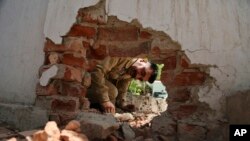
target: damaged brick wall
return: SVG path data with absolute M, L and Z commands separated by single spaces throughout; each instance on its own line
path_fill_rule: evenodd
M 197 93 L 200 87 L 207 85 L 213 81 L 209 74 L 209 66 L 198 64 L 192 64 L 185 52 L 181 50 L 181 46 L 170 38 L 166 33 L 159 31 L 155 31 L 148 28 L 144 28 L 135 20 L 129 23 L 120 20 L 113 16 L 107 17 L 105 11 L 105 1 L 100 1 L 97 5 L 80 9 L 76 18 L 76 22 L 72 26 L 68 33 L 64 36 L 62 44 L 55 44 L 49 39 L 47 39 L 44 48 L 45 56 L 45 60 L 43 65 L 39 71 L 39 75 L 45 70 L 55 65 L 59 68 L 59 72 L 49 84 L 50 85 L 44 87 L 39 84 L 37 86 L 37 92 L 36 105 L 47 109 L 50 113 L 50 119 L 62 123 L 73 118 L 78 111 L 88 109 L 89 103 L 85 97 L 87 89 L 91 82 L 89 73 L 95 66 L 96 60 L 100 60 L 108 56 L 131 57 L 146 57 L 156 63 L 164 64 L 161 78 L 162 82 L 166 85 L 169 96 L 167 100 L 168 104 L 168 109 L 162 115 L 155 118 L 152 122 L 152 126 L 151 130 L 154 136 L 160 140 L 173 140 L 177 139 L 180 141 L 193 141 L 215 139 L 223 138 L 223 135 L 217 133 L 224 124 L 219 121 L 212 121 L 208 118 L 214 114 L 207 104 L 199 102 Z

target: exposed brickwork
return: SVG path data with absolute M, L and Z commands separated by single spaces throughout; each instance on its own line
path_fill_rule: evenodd
M 206 78 L 206 74 L 202 72 L 181 72 L 183 73 L 179 74 L 176 76 L 172 85 L 177 86 L 183 86 L 198 85 L 202 85 L 204 82 Z
M 76 37 L 81 37 L 81 36 L 85 37 L 92 38 L 94 37 L 96 33 L 96 29 L 92 27 L 84 26 L 77 24 L 76 24 L 72 26 L 68 34 L 67 35 L 67 36 Z
M 152 34 L 146 31 L 141 31 L 140 34 L 140 38 L 145 39 L 150 39 L 152 36 Z
M 73 100 L 74 99 L 68 100 L 54 99 L 51 103 L 51 110 L 55 112 L 60 111 L 65 111 L 70 112 L 75 111 L 77 110 L 79 105 L 78 105 L 77 101 Z
M 174 118 L 179 119 L 183 119 L 188 117 L 196 112 L 196 111 L 198 107 L 198 105 L 192 104 L 183 104 L 185 105 L 181 105 L 173 107 L 169 107 L 169 113 L 171 113 L 172 114 Z
M 59 86 L 55 86 L 57 85 L 54 83 L 52 83 L 47 86 L 42 86 L 39 84 L 37 84 L 36 89 L 36 95 L 41 96 L 46 96 L 59 94 L 58 93 Z
M 86 89 L 85 87 L 80 84 L 82 83 L 70 82 L 64 82 L 62 83 L 61 92 L 60 90 L 61 95 L 69 96 L 78 97 L 83 97 L 81 96 L 85 97 L 86 95 Z
M 168 99 L 172 100 L 170 101 L 179 102 L 184 102 L 190 99 L 190 97 L 191 93 L 189 89 L 185 88 L 181 89 L 178 89 L 174 91 L 174 94 L 171 94 L 171 92 L 168 96 Z
M 172 56 L 167 58 L 164 60 L 164 66 L 166 70 L 171 70 L 176 69 L 176 67 L 177 61 L 176 56 Z
M 86 62 L 85 58 L 76 56 L 77 55 L 71 54 L 64 54 L 63 56 L 62 63 L 68 65 L 76 67 L 85 68 L 86 66 Z
M 134 41 L 138 39 L 139 29 L 137 27 L 131 26 L 129 27 L 108 27 L 106 28 L 102 27 L 98 29 L 98 38 L 99 40 L 116 41 Z
M 99 24 L 97 25 L 101 24 L 105 24 L 107 21 L 105 6 L 105 1 L 100 1 L 97 5 L 83 8 L 79 9 L 77 17 L 77 21 L 81 23 L 86 23 L 86 22 L 88 23 Z
M 191 91 L 204 85 L 209 75 L 203 71 L 202 65 L 197 65 L 196 69 L 191 68 L 192 64 L 185 52 L 181 50 L 181 44 L 172 40 L 166 33 L 145 29 L 139 24 L 123 22 L 113 17 L 106 17 L 105 1 L 100 1 L 97 5 L 79 9 L 76 21 L 72 26 L 67 35 L 63 36 L 63 40 L 62 44 L 56 44 L 48 38 L 44 44 L 45 60 L 39 71 L 39 76 L 53 65 L 57 65 L 59 69 L 58 73 L 47 86 L 43 87 L 38 84 L 36 91 L 37 97 L 36 104 L 47 109 L 53 115 L 54 119 L 58 122 L 62 123 L 74 118 L 79 109 L 88 109 L 90 104 L 86 97 L 86 91 L 91 83 L 91 76 L 88 72 L 94 70 L 98 60 L 101 60 L 108 56 L 117 57 L 131 57 L 140 56 L 147 57 L 155 62 L 165 64 L 161 76 L 162 82 L 166 85 L 168 93 L 168 110 L 160 116 L 152 123 L 153 131 L 155 134 L 160 136 L 162 140 L 166 139 L 185 140 L 185 136 L 188 135 L 187 139 L 194 141 L 205 138 L 205 129 L 199 125 L 194 125 L 185 123 L 181 120 L 190 120 L 199 121 L 203 116 L 192 118 L 196 114 L 206 115 L 206 111 L 198 110 L 203 106 L 198 102 L 197 91 Z M 61 83 L 53 83 L 58 80 Z M 202 135 L 197 135 L 198 132 Z
M 94 46 L 96 46 L 96 48 L 95 49 L 91 48 L 90 50 L 90 54 L 91 58 L 100 59 L 98 60 L 103 59 L 107 56 L 108 56 L 107 48 L 106 45 L 99 44 Z

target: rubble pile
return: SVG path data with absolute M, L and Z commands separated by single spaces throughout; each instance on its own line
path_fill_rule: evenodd
M 48 121 L 44 128 L 40 130 L 36 130 L 20 132 L 13 137 L 8 139 L 8 141 L 90 141 L 134 141 L 140 141 L 149 140 L 147 141 L 153 140 L 150 131 L 150 120 L 157 114 L 151 115 L 140 113 L 117 113 L 113 115 L 111 114 L 103 114 L 95 112 L 82 112 L 77 115 L 76 120 L 72 120 L 65 126 L 58 126 L 55 121 Z

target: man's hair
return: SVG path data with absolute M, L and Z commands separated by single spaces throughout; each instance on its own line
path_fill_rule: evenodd
M 148 62 L 152 65 L 150 67 L 153 71 L 150 77 L 149 78 L 148 82 L 152 84 L 156 79 L 158 74 L 158 68 L 156 64 L 151 62 Z

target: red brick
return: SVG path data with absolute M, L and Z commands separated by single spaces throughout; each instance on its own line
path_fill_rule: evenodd
M 106 22 L 104 13 L 103 15 L 92 15 L 91 13 L 87 12 L 86 12 L 83 10 L 79 10 L 78 12 L 77 19 L 78 19 L 82 22 L 86 22 L 98 24 L 105 24 Z
M 88 62 L 88 66 L 87 70 L 88 72 L 92 71 L 96 68 L 97 62 L 95 59 L 89 59 Z
M 78 24 L 74 24 L 71 28 L 68 34 L 67 35 L 67 36 L 76 37 L 82 36 L 90 38 L 93 38 L 96 34 L 96 29 L 92 27 L 84 26 Z
M 182 68 L 188 68 L 190 64 L 190 60 L 189 59 L 186 55 L 182 55 L 181 60 L 181 62 L 180 63 Z
M 83 53 L 87 50 L 85 49 L 84 49 L 82 45 L 82 41 L 80 39 L 76 40 L 78 39 L 72 39 L 74 40 L 67 39 L 66 43 L 63 45 L 59 44 L 55 44 L 54 42 L 47 38 L 46 39 L 46 40 L 44 48 L 44 52 L 63 52 L 67 51 L 74 52 Z
M 64 75 L 62 79 L 66 80 L 67 81 L 73 81 L 82 82 L 82 71 L 83 70 L 79 69 L 73 67 L 67 66 L 65 68 Z
M 54 95 L 58 94 L 59 86 L 59 85 L 54 82 L 56 81 L 53 81 L 53 82 L 46 86 L 41 86 L 38 82 L 36 89 L 36 95 L 41 96 L 45 96 Z
M 116 41 L 134 41 L 138 39 L 139 29 L 137 27 L 133 26 L 127 26 L 125 27 L 110 27 L 106 28 L 102 27 L 98 29 L 98 38 L 99 40 Z
M 61 52 L 67 50 L 65 47 L 65 46 L 59 44 L 55 44 L 53 41 L 48 38 L 46 38 L 46 40 L 44 48 L 44 52 L 54 51 L 59 52 Z
M 141 31 L 140 34 L 140 38 L 145 39 L 150 39 L 152 36 L 152 34 L 146 31 Z
M 105 45 L 104 45 L 99 44 L 95 46 L 98 46 L 96 49 L 90 48 L 90 52 L 91 58 L 98 59 L 103 59 L 108 56 L 107 47 Z
M 204 82 L 206 78 L 206 74 L 203 72 L 181 72 L 183 73 L 179 74 L 176 76 L 175 77 L 172 85 L 177 86 L 187 86 L 198 85 L 202 85 Z
M 207 136 L 207 131 L 208 133 L 207 129 L 201 126 L 193 125 L 193 122 L 192 124 L 188 123 L 180 123 L 182 122 L 178 123 L 177 129 L 179 134 L 178 140 L 179 139 L 181 141 L 201 141 L 206 140 Z
M 172 114 L 174 118 L 179 119 L 183 119 L 188 117 L 195 113 L 197 110 L 197 105 L 190 104 L 187 104 L 183 105 L 177 106 L 173 108 L 172 107 L 168 107 L 168 111 Z
M 85 58 L 81 57 L 78 57 L 73 54 L 64 54 L 63 56 L 62 63 L 68 65 L 76 67 L 84 68 L 88 67 L 87 66 Z
M 62 64 L 55 64 L 55 65 L 58 69 L 58 71 L 56 75 L 52 78 L 50 79 L 55 79 L 55 80 L 59 79 L 60 80 L 71 81 L 82 82 L 83 72 L 82 74 L 83 70 L 83 69 L 73 67 L 68 65 Z M 40 67 L 39 72 L 39 78 L 43 72 L 53 66 L 54 65 L 47 65 Z
M 152 46 L 151 53 L 154 55 L 160 55 L 161 51 L 159 47 L 158 46 L 154 46 L 153 48 Z
M 67 96 L 55 95 L 51 95 L 53 96 L 37 96 L 36 99 L 35 104 L 37 107 L 41 107 L 49 111 L 49 112 L 53 111 L 54 112 L 74 112 L 78 110 L 79 110 L 79 98 Z
M 172 71 L 162 71 L 161 76 L 161 80 L 163 84 L 167 86 L 170 85 L 174 78 L 174 72 Z
M 76 103 L 78 102 L 72 99 L 63 99 L 65 100 L 59 99 L 54 99 L 51 103 L 51 110 L 54 112 L 60 111 L 73 112 L 77 110 L 78 108 L 79 110 L 79 103 Z
M 191 90 L 185 89 L 179 89 L 173 92 L 174 93 L 170 93 L 169 92 L 168 99 L 170 99 L 175 102 L 184 102 L 190 99 L 190 94 L 191 96 L 190 91 Z
M 172 56 L 167 58 L 164 60 L 164 69 L 168 70 L 172 70 L 176 68 L 176 65 L 177 61 L 176 56 Z
M 84 48 L 90 48 L 90 43 L 85 41 L 82 41 L 82 44 Z
M 147 43 L 149 42 L 143 42 L 139 44 L 137 45 L 139 46 L 134 47 L 136 46 L 127 47 L 125 48 L 121 46 L 110 46 L 108 47 L 109 51 L 109 55 L 115 57 L 135 57 L 139 55 L 146 54 L 150 51 L 150 44 Z
M 61 54 L 56 52 L 45 52 L 45 57 L 44 64 L 47 65 L 52 64 L 56 64 L 60 63 Z
M 63 81 L 62 86 L 60 93 L 63 95 L 68 96 L 78 97 L 82 97 L 83 95 L 83 98 L 86 94 L 86 90 L 87 92 L 86 88 L 79 83 L 73 82 L 64 82 Z

